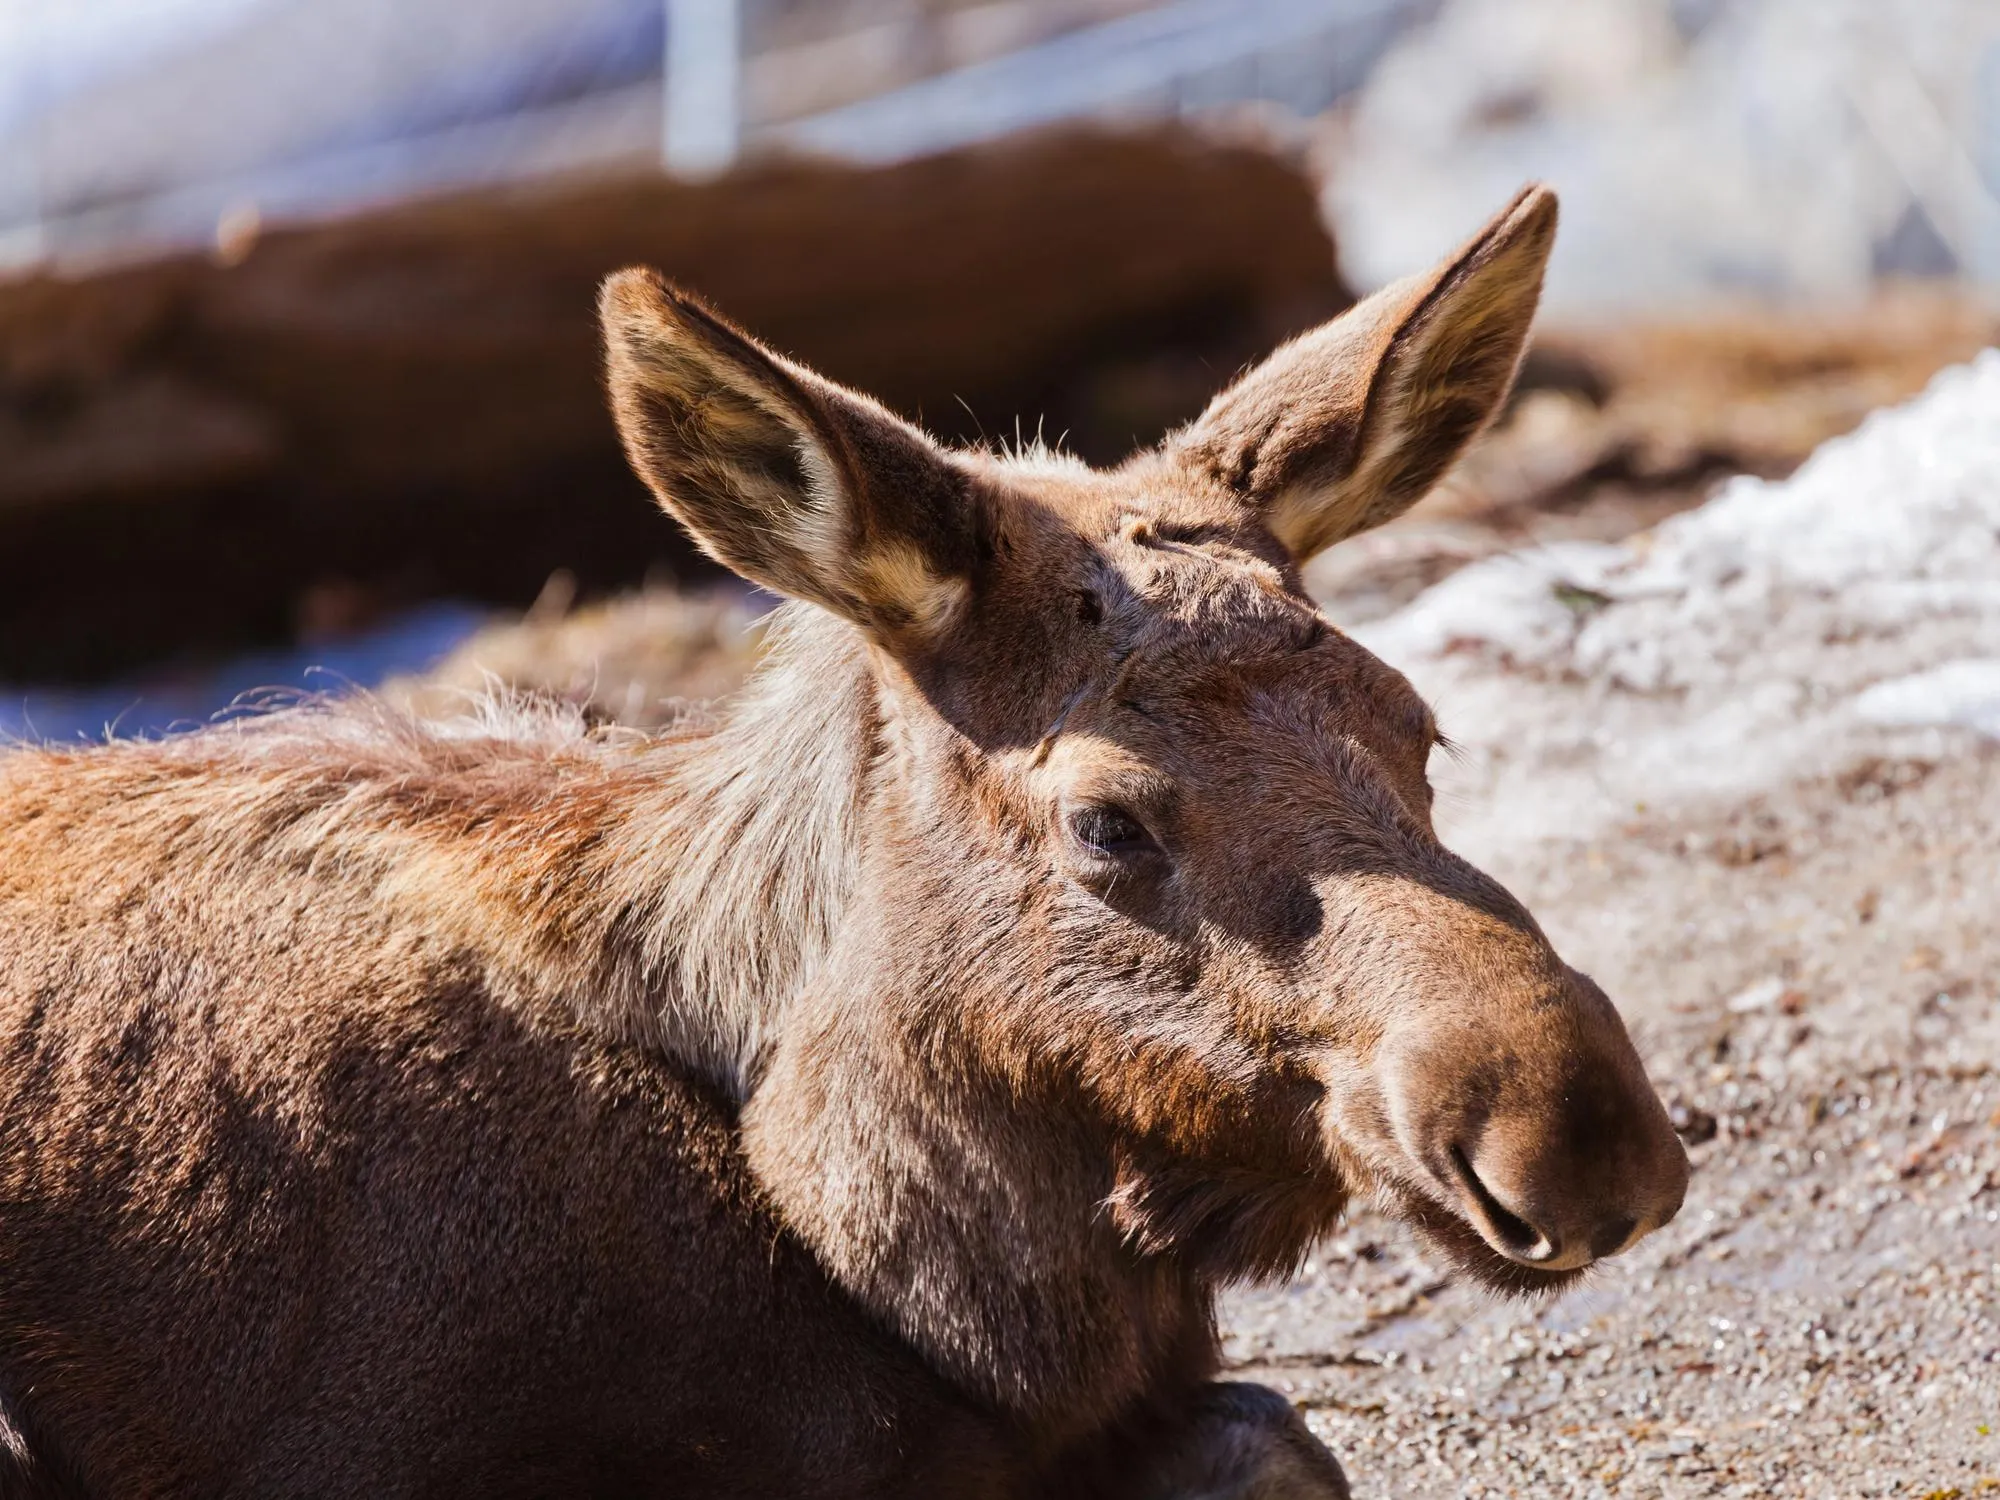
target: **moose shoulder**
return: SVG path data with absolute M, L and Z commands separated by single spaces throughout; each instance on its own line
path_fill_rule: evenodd
M 1506 395 L 1555 227 L 1553 196 L 1531 188 L 1432 274 L 1390 287 L 1251 370 L 1186 431 L 1106 473 L 1048 456 L 948 452 L 872 403 L 780 358 L 646 272 L 615 276 L 602 299 L 612 393 L 629 455 L 662 503 L 723 563 L 792 599 L 764 670 L 716 725 L 649 740 L 599 736 L 533 707 L 429 727 L 362 700 L 296 709 L 151 743 L 8 752 L 0 777 L 0 1495 L 1344 1496 L 1340 1468 L 1271 1392 L 1215 1382 L 1214 1291 L 1231 1279 L 1285 1274 L 1358 1192 L 1385 1200 L 1473 1274 L 1507 1291 L 1554 1287 L 1673 1216 L 1687 1165 L 1614 1010 L 1507 893 L 1437 843 L 1424 773 L 1436 725 L 1405 680 L 1320 619 L 1298 583 L 1305 558 L 1416 500 Z

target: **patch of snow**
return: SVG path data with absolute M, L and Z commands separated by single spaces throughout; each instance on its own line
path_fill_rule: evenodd
M 1877 724 L 1920 726 L 1928 725 L 1965 727 L 2000 739 L 2000 660 L 1973 658 L 1951 662 L 1930 670 L 1876 684 L 1858 696 L 1854 708 L 1862 718 Z
M 76 91 L 198 46 L 270 0 L 91 0 L 82 4 L 54 4 L 47 0 L 0 0 L 0 128 L 33 116 Z
M 1438 656 L 1471 645 L 1498 651 L 1517 663 L 1552 661 L 1571 649 L 1580 617 L 1605 597 L 1596 586 L 1628 558 L 1622 547 L 1584 542 L 1562 542 L 1489 558 L 1460 569 L 1398 613 L 1361 628 L 1373 650 L 1390 657 Z
M 1950 754 L 1951 734 L 2000 734 L 2000 349 L 1940 374 L 1920 397 L 1825 445 L 1787 481 L 1734 480 L 1711 501 L 1619 546 L 1569 544 L 1520 551 L 1470 566 L 1355 636 L 1405 671 L 1437 702 L 1449 733 L 1470 752 L 1458 773 L 1439 768 L 1475 811 L 1465 825 L 1473 843 L 1537 833 L 1587 834 L 1637 809 L 1704 795 L 1744 796 L 1791 776 L 1831 770 L 1862 752 Z
M 1785 982 L 1779 978 L 1772 977 L 1755 982 L 1727 1000 L 1726 1009 L 1733 1014 L 1746 1014 L 1769 1007 L 1780 999 L 1786 991 Z
M 244 705 L 354 688 L 372 688 L 389 677 L 430 668 L 489 620 L 488 611 L 467 603 L 436 600 L 399 616 L 373 630 L 340 640 L 247 654 L 223 661 L 194 663 L 158 670 L 123 682 L 86 688 L 0 685 L 0 752 L 14 742 L 54 742 L 154 736 L 197 728 Z
M 1346 271 L 1367 287 L 1416 271 L 1528 178 L 1550 181 L 1563 195 L 1564 228 L 1555 250 L 1543 306 L 1564 313 L 1639 305 L 1664 307 L 1747 294 L 1826 299 L 1859 296 L 1883 270 L 1916 275 L 1952 270 L 2000 282 L 2000 211 L 1989 192 L 1995 67 L 2000 66 L 2000 6 L 1982 0 L 1442 0 L 1434 22 L 1402 37 L 1356 97 L 1329 163 L 1327 198 Z

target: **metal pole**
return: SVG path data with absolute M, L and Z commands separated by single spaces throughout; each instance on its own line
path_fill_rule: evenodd
M 31 265 L 43 260 L 51 249 L 50 214 L 49 114 L 53 107 L 54 91 L 46 82 L 52 41 L 38 28 L 36 11 L 32 6 L 9 21 L 0 16 L 0 87 L 10 86 L 18 90 L 24 109 L 15 129 L 25 148 L 0 164 L 0 272 Z
M 663 120 L 663 161 L 670 172 L 686 176 L 711 176 L 727 170 L 738 157 L 741 137 L 742 0 L 665 0 L 665 44 Z

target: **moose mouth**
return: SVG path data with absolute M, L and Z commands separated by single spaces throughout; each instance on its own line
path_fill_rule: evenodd
M 1398 1148 L 1369 1150 L 1328 1120 L 1323 1128 L 1322 1144 L 1346 1185 L 1343 1196 L 1372 1197 L 1382 1212 L 1409 1227 L 1456 1270 L 1490 1291 L 1513 1298 L 1547 1298 L 1576 1285 L 1588 1272 L 1589 1264 L 1548 1264 L 1540 1252 L 1548 1241 L 1539 1231 L 1501 1203 L 1474 1170 L 1465 1151 L 1454 1144 L 1445 1160 L 1423 1167 Z
M 1449 1260 L 1454 1267 L 1489 1290 L 1508 1297 L 1527 1298 L 1549 1297 L 1573 1286 L 1587 1274 L 1588 1266 L 1548 1267 L 1505 1254 L 1488 1241 L 1491 1234 L 1512 1247 L 1517 1234 L 1525 1246 L 1541 1237 L 1484 1192 L 1485 1205 L 1469 1184 L 1467 1191 L 1475 1212 L 1493 1221 L 1485 1226 L 1475 1224 L 1465 1208 L 1442 1204 L 1428 1193 L 1400 1184 L 1389 1184 L 1382 1190 L 1386 1209 Z M 1472 1185 L 1479 1182 L 1467 1169 Z

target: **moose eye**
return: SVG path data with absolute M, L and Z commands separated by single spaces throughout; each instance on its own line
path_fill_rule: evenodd
M 1157 846 L 1147 830 L 1131 815 L 1120 808 L 1094 805 L 1079 808 L 1071 813 L 1069 821 L 1074 836 L 1091 852 L 1105 858 L 1124 859 L 1154 850 Z

